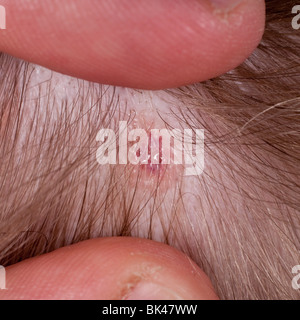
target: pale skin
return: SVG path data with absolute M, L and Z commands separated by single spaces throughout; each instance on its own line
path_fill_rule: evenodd
M 2 1 L 10 18 L 7 30 L 0 32 L 0 50 L 25 60 L 42 65 L 53 70 L 91 81 L 114 85 L 146 89 L 161 89 L 180 86 L 206 80 L 224 73 L 236 67 L 246 59 L 257 46 L 262 36 L 265 20 L 264 1 L 259 0 L 243 1 L 236 6 L 230 1 L 215 1 L 221 5 L 218 9 L 208 1 L 136 1 L 136 3 L 121 0 L 107 1 L 92 1 L 68 0 L 62 1 L 44 0 L 42 7 L 39 1 L 8 1 Z M 0 291 L 0 298 L 5 299 L 82 299 L 218 299 L 211 284 L 203 271 L 184 254 L 169 246 L 152 241 L 133 238 L 103 238 L 84 242 L 57 250 L 51 253 L 35 258 L 29 259 L 7 268 L 7 285 L 11 290 Z M 244 22 L 243 28 L 239 27 L 238 20 L 242 17 Z M 211 28 L 204 28 L 208 20 Z M 144 21 L 154 21 L 154 24 L 148 24 Z M 125 36 L 129 37 L 128 42 L 124 41 Z

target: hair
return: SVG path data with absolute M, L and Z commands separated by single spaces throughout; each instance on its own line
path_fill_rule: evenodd
M 120 89 L 66 77 L 65 90 L 57 90 L 56 74 L 2 53 L 0 59 L 0 136 L 0 264 L 5 266 L 90 238 L 106 236 L 138 236 L 165 242 L 186 252 L 208 275 L 221 299 L 298 299 L 300 293 L 292 288 L 292 267 L 300 263 L 299 170 L 300 148 L 299 86 L 300 82 L 300 33 L 291 26 L 293 1 L 269 0 L 267 4 L 266 30 L 261 43 L 252 55 L 239 67 L 219 77 L 205 82 L 166 91 L 169 101 L 177 101 L 171 113 L 172 123 L 157 111 L 167 127 L 178 123 L 183 127 L 205 129 L 205 169 L 203 175 L 193 180 L 193 192 L 187 192 L 187 185 L 183 178 L 173 182 L 173 188 L 162 194 L 159 182 L 145 187 L 143 175 L 125 166 L 99 166 L 95 157 L 98 144 L 95 138 L 100 127 L 114 127 L 118 120 L 134 120 L 135 116 L 123 102 Z M 136 182 L 128 189 L 128 182 L 133 175 Z

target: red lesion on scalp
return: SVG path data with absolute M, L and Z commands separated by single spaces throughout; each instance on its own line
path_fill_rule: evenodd
M 183 176 L 183 164 L 174 165 L 173 148 L 171 142 L 169 148 L 168 146 L 163 148 L 163 139 L 161 135 L 157 136 L 150 131 L 153 129 L 159 129 L 157 130 L 165 129 L 165 123 L 160 123 L 156 120 L 152 119 L 143 112 L 138 115 L 134 124 L 129 126 L 128 131 L 132 130 L 133 128 L 137 128 L 145 130 L 148 138 L 147 145 L 143 151 L 140 147 L 136 152 L 136 156 L 140 158 L 144 151 L 147 155 L 147 164 L 141 161 L 137 164 L 131 164 L 129 161 L 125 171 L 130 172 L 129 182 L 130 181 L 130 186 L 138 184 L 139 187 L 146 188 L 150 187 L 154 190 L 157 186 L 161 191 L 166 192 L 170 187 L 174 186 L 179 179 Z M 152 152 L 156 152 L 159 151 L 157 155 L 158 159 L 157 163 L 153 163 L 151 155 Z M 167 156 L 164 152 L 169 153 L 170 161 L 169 163 L 164 163 Z M 132 145 L 138 142 L 130 142 L 128 146 L 128 151 Z M 152 150 L 152 142 L 156 145 L 156 150 Z

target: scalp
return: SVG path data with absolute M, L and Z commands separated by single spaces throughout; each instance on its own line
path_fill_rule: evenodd
M 267 28 L 261 45 L 242 66 L 220 77 L 204 83 L 167 91 L 169 104 L 160 115 L 166 127 L 204 128 L 206 133 L 205 155 L 206 169 L 200 178 L 188 180 L 179 179 L 167 193 L 160 194 L 156 185 L 146 189 L 140 178 L 136 177 L 134 187 L 128 189 L 128 175 L 123 168 L 100 168 L 94 158 L 98 146 L 95 137 L 100 127 L 112 127 L 122 118 L 135 119 L 135 113 L 126 114 L 126 104 L 117 89 L 71 79 L 61 87 L 67 89 L 67 95 L 57 89 L 55 74 L 46 81 L 39 80 L 35 86 L 30 86 L 30 75 L 36 67 L 7 56 L 1 55 L 2 76 L 0 80 L 1 104 L 1 178 L 1 235 L 0 264 L 6 265 L 93 237 L 120 235 L 145 237 L 168 243 L 189 254 L 209 275 L 221 298 L 249 298 L 258 299 L 297 298 L 298 294 L 290 285 L 291 269 L 299 260 L 299 160 L 300 156 L 299 131 L 299 38 L 290 27 L 290 7 L 292 2 L 269 1 Z M 160 105 L 153 97 L 154 105 Z

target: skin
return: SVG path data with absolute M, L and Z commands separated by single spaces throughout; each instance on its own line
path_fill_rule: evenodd
M 54 252 L 27 260 L 7 268 L 7 291 L 0 290 L 1 299 L 127 299 L 217 299 L 209 280 L 206 276 L 187 256 L 171 247 L 160 243 L 144 239 L 115 237 L 90 240 L 59 249 Z
M 180 86 L 206 80 L 220 75 L 236 67 L 244 61 L 258 45 L 263 34 L 265 18 L 265 5 L 263 0 L 234 1 L 230 0 L 214 0 L 212 5 L 208 0 L 161 0 L 146 1 L 134 0 L 129 2 L 125 0 L 66 0 L 62 1 L 56 0 L 5 0 L 0 3 L 5 6 L 7 13 L 7 29 L 0 32 L 0 50 L 21 58 L 47 67 L 54 70 L 91 81 L 108 84 L 145 89 L 160 89 Z
M 100 1 L 66 0 L 62 1 L 50 0 L 38 1 L 28 0 L 2 1 L 7 11 L 7 29 L 0 32 L 0 50 L 23 59 L 75 77 L 107 84 L 147 89 L 160 89 L 184 85 L 212 78 L 236 67 L 248 57 L 259 43 L 264 29 L 265 15 L 264 1 L 258 0 L 241 1 L 235 6 L 232 1 L 216 1 L 214 6 L 208 1 L 141 1 L 135 0 L 130 2 L 122 0 Z M 152 241 L 133 238 L 106 238 L 85 241 L 81 243 L 60 249 L 48 254 L 23 261 L 7 268 L 7 290 L 0 290 L 0 299 L 213 299 L 217 298 L 207 277 L 187 256 L 168 246 Z M 224 3 L 230 4 L 227 8 Z

